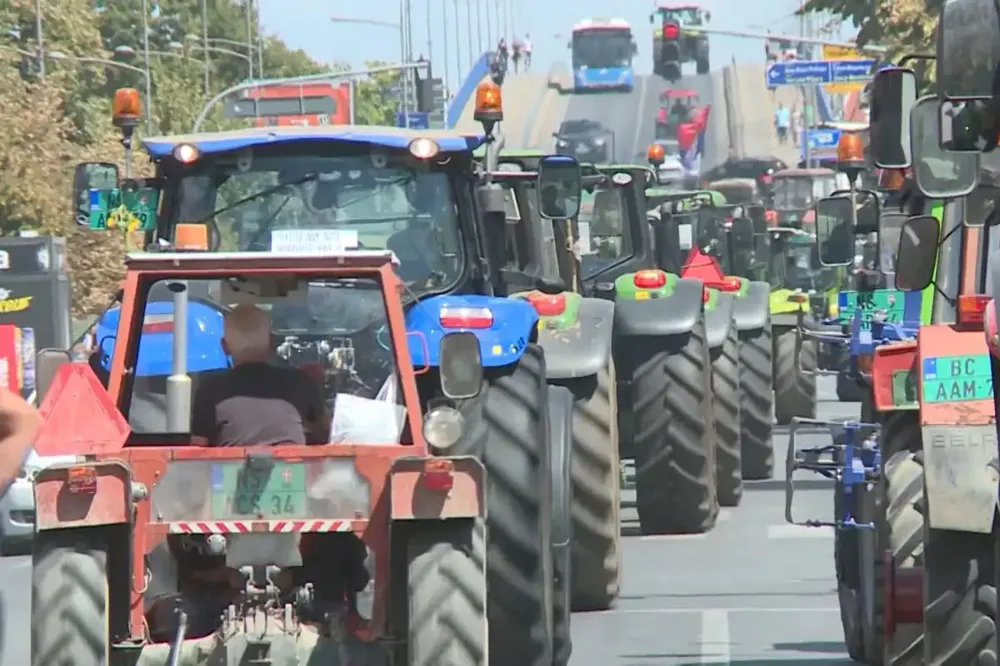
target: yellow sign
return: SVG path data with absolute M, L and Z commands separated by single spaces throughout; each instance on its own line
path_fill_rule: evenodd
M 822 60 L 826 61 L 839 60 L 863 60 L 868 58 L 863 53 L 855 49 L 838 46 L 823 45 L 822 48 Z M 824 84 L 824 90 L 828 93 L 845 95 L 855 92 L 859 92 L 864 88 L 864 83 L 837 83 L 835 84 Z
M 29 307 L 33 297 L 29 296 L 25 297 L 7 298 L 0 301 L 0 313 L 7 313 L 20 312 L 25 310 Z

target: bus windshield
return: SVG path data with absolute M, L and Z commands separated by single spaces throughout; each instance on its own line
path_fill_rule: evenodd
M 172 206 L 172 223 L 206 222 L 210 227 L 210 249 L 226 252 L 342 252 L 346 250 L 391 250 L 399 261 L 398 273 L 414 290 L 438 291 L 458 280 L 464 265 L 456 202 L 449 173 L 438 170 L 415 170 L 405 162 L 388 159 L 378 167 L 370 156 L 327 156 L 298 152 L 294 154 L 277 154 L 238 158 L 230 153 L 203 157 L 169 185 L 175 187 L 176 204 Z
M 634 53 L 634 45 L 631 30 L 597 29 L 591 30 L 579 31 L 573 34 L 572 45 L 572 62 L 574 69 L 584 68 L 625 68 L 630 67 Z

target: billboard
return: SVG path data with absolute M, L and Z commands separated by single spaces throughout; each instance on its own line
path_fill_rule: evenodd
M 350 106 L 349 83 L 337 85 L 330 82 L 315 82 L 299 84 L 268 84 L 243 91 L 239 96 L 228 99 L 225 104 L 224 118 L 254 118 L 258 127 L 299 125 L 304 126 L 339 125 L 348 124 L 350 119 Z

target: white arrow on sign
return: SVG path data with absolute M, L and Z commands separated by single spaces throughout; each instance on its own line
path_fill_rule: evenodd
M 778 73 L 778 66 L 773 65 L 769 67 L 768 66 L 766 74 L 768 81 L 773 81 L 779 78 Z

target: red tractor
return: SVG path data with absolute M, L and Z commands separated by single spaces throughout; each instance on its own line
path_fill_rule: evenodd
M 656 139 L 665 140 L 676 140 L 678 129 L 681 125 L 692 121 L 698 106 L 698 96 L 693 90 L 668 88 L 660 94 L 660 106 L 657 112 L 655 128 Z
M 448 398 L 421 414 L 415 375 L 407 344 L 427 346 L 420 334 L 406 333 L 400 296 L 404 291 L 387 252 L 356 252 L 336 255 L 188 253 L 130 255 L 106 388 L 86 363 L 71 363 L 66 352 L 43 351 L 38 375 L 45 423 L 35 443 L 38 454 L 78 456 L 75 464 L 48 467 L 35 477 L 37 524 L 32 574 L 32 664 L 226 663 L 487 665 L 484 468 L 475 457 L 447 455 L 463 435 L 463 419 Z M 200 325 L 187 314 L 188 297 L 225 315 L 234 304 L 258 305 L 276 319 L 299 312 L 312 289 L 339 313 L 335 327 L 295 334 L 295 344 L 316 343 L 359 383 L 382 388 L 375 397 L 362 397 L 337 384 L 329 445 L 206 447 L 191 436 L 192 398 L 204 377 L 188 371 L 188 334 Z M 478 392 L 482 365 L 474 334 L 460 331 L 442 339 L 440 381 L 444 394 L 460 401 Z M 170 325 L 174 361 L 171 375 L 156 382 L 134 374 L 142 330 Z M 165 287 L 175 313 L 170 322 L 154 315 L 158 287 Z

